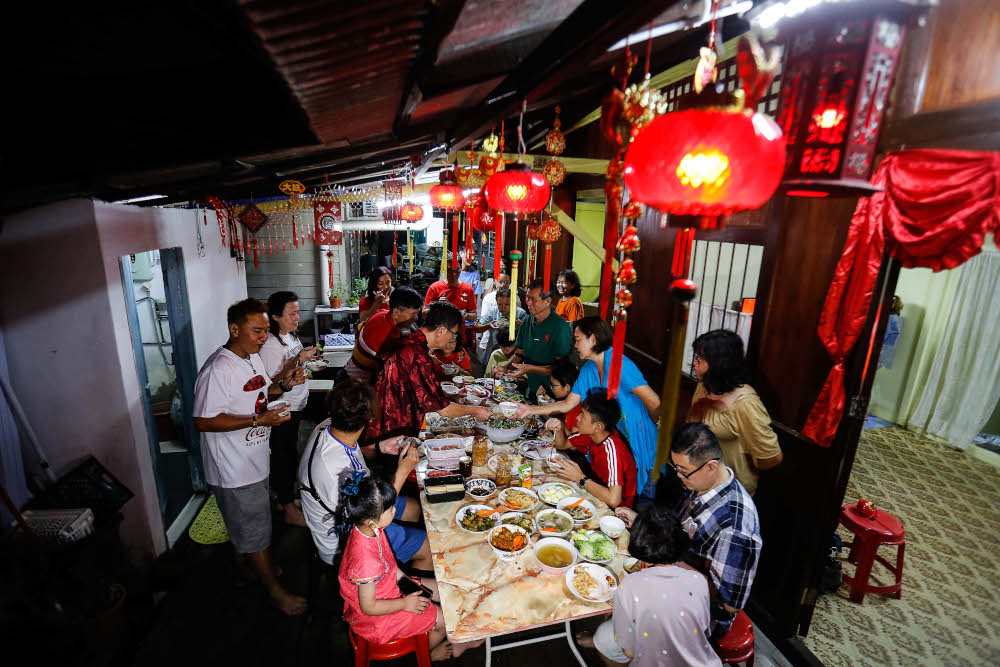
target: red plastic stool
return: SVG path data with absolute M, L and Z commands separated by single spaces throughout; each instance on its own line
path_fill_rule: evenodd
M 843 575 L 843 582 L 850 586 L 850 601 L 861 604 L 866 593 L 891 594 L 897 599 L 901 598 L 902 573 L 905 548 L 905 532 L 902 523 L 897 519 L 883 510 L 878 510 L 872 519 L 865 517 L 858 510 L 855 503 L 843 506 L 839 521 L 844 526 L 856 537 L 853 541 L 843 545 L 850 548 L 848 560 L 857 564 L 854 576 Z M 895 583 L 885 586 L 875 586 L 868 583 L 875 561 L 886 567 L 895 576 Z M 895 566 L 878 554 L 878 548 L 883 545 L 898 546 L 897 558 Z
M 716 647 L 716 651 L 723 664 L 733 664 L 745 662 L 747 667 L 753 667 L 755 647 L 753 625 L 748 617 L 743 611 L 739 611 L 736 616 L 730 629 L 719 641 Z
M 351 627 L 349 631 L 349 638 L 355 653 L 355 667 L 367 667 L 374 660 L 392 660 L 403 656 L 415 651 L 419 667 L 431 667 L 431 663 L 428 633 L 400 639 L 383 644 L 375 643 L 357 635 Z

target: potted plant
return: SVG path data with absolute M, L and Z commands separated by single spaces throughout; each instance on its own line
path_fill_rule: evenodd
M 367 281 L 363 279 L 354 279 L 354 288 L 347 300 L 347 305 L 352 307 L 358 305 L 367 288 Z
M 329 295 L 332 308 L 340 308 L 342 305 L 342 300 L 345 294 L 346 288 L 342 284 L 338 283 L 333 288 L 329 290 L 328 295 Z

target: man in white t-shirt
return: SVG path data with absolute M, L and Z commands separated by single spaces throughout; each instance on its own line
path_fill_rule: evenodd
M 366 475 L 370 474 L 358 440 L 377 409 L 375 393 L 372 387 L 363 381 L 353 378 L 339 382 L 327 395 L 327 407 L 330 418 L 320 423 L 310 437 L 299 464 L 302 509 L 321 558 L 330 565 L 343 545 L 336 527 L 342 520 L 338 515 L 341 485 L 355 474 Z M 433 570 L 429 544 L 424 530 L 393 523 L 384 529 L 395 558 L 422 570 Z M 399 453 L 398 466 L 391 481 L 397 490 L 396 519 L 413 522 L 421 515 L 419 501 L 399 494 L 408 476 L 419 460 L 417 448 L 404 446 Z M 387 453 L 398 449 L 399 435 L 381 443 Z
M 236 554 L 238 571 L 245 579 L 256 578 L 263 583 L 272 603 L 288 615 L 303 613 L 306 606 L 305 599 L 288 593 L 278 582 L 268 549 L 271 538 L 271 521 L 269 487 L 269 437 L 271 427 L 287 421 L 289 414 L 267 409 L 267 403 L 305 381 L 300 369 L 271 380 L 258 353 L 268 334 L 267 306 L 257 299 L 246 299 L 229 307 L 227 317 L 230 338 L 227 343 L 209 357 L 198 374 L 195 386 L 194 423 L 200 432 L 206 482 L 215 496 Z

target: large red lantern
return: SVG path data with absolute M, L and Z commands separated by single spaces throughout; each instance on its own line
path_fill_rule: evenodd
M 439 174 L 439 185 L 432 187 L 429 193 L 430 202 L 435 207 L 440 208 L 448 212 L 458 211 L 464 206 L 465 202 L 462 188 L 456 184 L 456 178 L 453 171 L 447 170 Z M 451 269 L 458 269 L 457 260 L 457 248 L 458 234 L 457 223 L 454 223 L 451 231 L 452 251 Z
M 550 195 L 550 186 L 544 176 L 530 171 L 527 165 L 519 162 L 508 167 L 505 171 L 494 174 L 487 182 L 484 191 L 489 206 L 500 211 L 517 214 L 529 213 L 541 210 L 548 203 Z
M 417 222 L 423 218 L 424 214 L 423 208 L 421 206 L 411 203 L 405 203 L 400 210 L 400 218 L 405 221 L 410 222 Z
M 487 215 L 489 210 L 484 196 L 480 193 L 472 193 L 466 200 L 465 208 L 466 214 L 466 220 L 473 229 L 484 232 L 489 232 L 494 230 L 494 223 L 493 218 Z
M 785 162 L 785 138 L 775 122 L 762 114 L 718 108 L 709 108 L 670 113 L 658 118 L 639 131 L 626 156 L 623 181 L 635 200 L 669 213 L 710 217 L 730 215 L 738 211 L 758 208 L 768 200 L 780 182 Z

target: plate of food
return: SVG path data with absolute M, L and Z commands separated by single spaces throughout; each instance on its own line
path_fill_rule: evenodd
M 475 395 L 482 398 L 486 398 L 490 395 L 490 391 L 485 387 L 481 385 L 473 383 L 474 384 L 466 384 L 466 392 L 467 396 Z
M 519 447 L 518 452 L 527 459 L 543 461 L 548 459 L 552 452 L 553 448 L 552 444 L 543 440 L 537 439 L 524 441 Z
M 498 501 L 509 509 L 516 512 L 525 512 L 533 510 L 538 504 L 538 495 L 533 491 L 526 488 L 511 487 L 501 491 L 498 497 Z
M 611 561 L 617 553 L 617 546 L 610 538 L 600 531 L 588 530 L 576 530 L 569 536 L 573 544 L 579 553 L 582 559 L 594 563 L 604 564 Z
M 498 559 L 505 561 L 516 560 L 530 545 L 530 534 L 526 529 L 514 524 L 495 525 L 490 531 L 488 541 Z
M 618 589 L 618 582 L 612 573 L 603 567 L 592 563 L 581 563 L 568 570 L 564 576 L 568 587 L 573 594 L 582 600 L 588 602 L 607 602 L 613 598 Z
M 471 496 L 479 500 L 483 500 L 487 498 L 496 491 L 496 484 L 493 480 L 482 478 L 474 478 L 466 481 L 465 486 L 466 492 Z
M 516 455 L 511 453 L 504 454 L 497 454 L 490 457 L 487 462 L 487 467 L 494 473 L 497 471 L 498 465 L 501 460 L 510 460 L 512 465 L 515 461 Z
M 566 512 L 573 518 L 575 524 L 581 525 L 592 519 L 596 514 L 596 507 L 589 501 L 583 498 L 571 496 L 563 499 L 556 504 L 557 508 Z
M 557 509 L 548 508 L 538 512 L 535 518 L 535 523 L 540 535 L 547 537 L 563 537 L 569 534 L 573 528 L 573 518 L 567 513 Z
M 519 512 L 513 511 L 502 514 L 500 518 L 501 525 L 517 525 L 526 530 L 530 533 L 534 533 L 536 529 L 535 524 L 532 518 L 526 514 Z
M 488 438 L 495 443 L 504 443 L 511 442 L 521 437 L 525 429 L 525 424 L 524 420 L 505 417 L 497 414 L 486 420 L 484 424 Z
M 575 492 L 568 484 L 560 482 L 550 482 L 540 486 L 538 490 L 539 497 L 547 504 L 555 506 L 563 499 L 573 496 Z
M 489 531 L 499 523 L 500 517 L 500 511 L 494 508 L 485 505 L 475 504 L 471 504 L 461 507 L 456 514 L 456 522 L 461 529 L 470 533 L 483 533 Z

